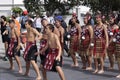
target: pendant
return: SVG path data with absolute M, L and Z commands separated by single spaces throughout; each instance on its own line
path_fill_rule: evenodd
M 94 43 L 92 43 L 89 45 L 93 47 L 94 45 Z
M 113 42 L 116 42 L 116 38 L 113 38 Z
M 85 36 L 82 36 L 83 41 L 85 38 Z

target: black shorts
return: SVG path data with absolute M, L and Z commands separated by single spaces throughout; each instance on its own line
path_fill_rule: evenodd
M 63 60 L 62 55 L 60 61 L 55 60 L 55 62 L 54 63 L 51 71 L 57 72 L 56 67 L 58 66 L 62 67 L 62 62 Z
M 10 40 L 9 38 L 8 35 L 2 35 L 2 41 L 3 43 L 11 41 Z
M 14 42 L 14 46 L 12 50 L 13 54 L 11 57 L 20 56 L 20 48 L 17 52 L 17 49 L 16 49 L 18 45 L 18 42 Z M 10 57 L 8 54 L 6 55 L 9 57 Z M 8 52 L 8 51 L 7 50 L 7 52 Z
M 26 61 L 28 61 L 35 60 L 37 63 L 37 55 L 34 54 L 37 52 L 37 47 L 38 46 L 34 45 L 30 47 L 32 48 L 29 49 L 27 56 L 26 54 Z
M 49 51 L 49 50 L 48 48 L 45 52 L 45 55 L 42 55 L 40 54 L 41 63 L 43 66 L 47 55 Z

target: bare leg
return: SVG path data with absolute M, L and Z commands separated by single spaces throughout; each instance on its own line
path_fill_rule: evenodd
M 120 70 L 120 58 L 117 59 L 118 66 L 119 72 Z M 116 76 L 116 78 L 120 78 L 120 74 Z
M 18 56 L 15 56 L 15 58 L 19 68 L 19 73 L 22 73 L 22 66 L 20 60 Z
M 94 59 L 95 71 L 92 73 L 97 73 L 98 71 L 98 63 L 97 58 L 94 58 Z
M 101 63 L 100 68 L 101 68 L 99 72 L 97 73 L 101 74 L 104 73 L 104 58 L 102 56 L 100 59 L 100 65 Z
M 12 57 L 9 57 L 10 67 L 9 69 L 12 70 L 14 70 L 13 62 Z
M 8 43 L 6 41 L 4 44 L 5 50 L 5 54 L 8 48 Z
M 26 61 L 26 71 L 24 75 L 27 76 L 29 75 L 30 63 L 30 61 Z
M 108 57 L 109 59 L 110 65 L 109 69 L 113 69 L 114 65 L 114 58 L 113 54 L 108 53 Z
M 77 59 L 75 55 L 75 52 L 72 50 L 70 50 L 70 54 L 74 64 L 70 65 L 73 67 L 78 67 L 78 63 Z
M 47 78 L 47 74 L 45 69 L 42 70 L 43 80 L 49 80 Z
M 61 79 L 61 80 L 65 80 L 64 72 L 63 71 L 61 67 L 59 66 L 57 66 L 56 69 Z
M 92 70 L 92 58 L 91 60 L 92 57 L 91 56 L 87 56 L 88 64 L 88 68 L 87 66 L 86 70 Z
M 33 60 L 30 61 L 37 75 L 36 80 L 40 80 L 41 78 L 40 71 L 39 73 L 39 68 L 35 61 Z
M 81 56 L 82 64 L 83 64 L 82 69 L 86 69 L 86 60 L 85 56 Z

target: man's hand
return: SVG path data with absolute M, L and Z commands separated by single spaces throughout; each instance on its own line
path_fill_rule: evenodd
M 41 53 L 37 52 L 36 51 L 35 55 L 39 55 Z
M 57 55 L 56 60 L 60 61 L 60 56 L 58 56 Z
M 18 51 L 20 50 L 20 46 L 19 44 L 16 48 L 17 52 Z

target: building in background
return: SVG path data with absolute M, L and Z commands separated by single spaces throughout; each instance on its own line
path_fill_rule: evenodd
M 0 5 L 0 17 L 1 15 L 10 16 L 11 14 L 11 9 L 14 7 L 19 7 L 23 9 L 24 10 L 25 10 L 24 3 L 23 5 L 23 0 L 1 0 Z

